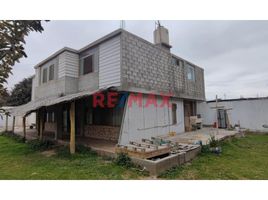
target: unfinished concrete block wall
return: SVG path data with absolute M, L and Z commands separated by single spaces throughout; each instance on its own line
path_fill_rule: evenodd
M 177 66 L 172 63 L 172 59 L 173 55 L 168 51 L 163 49 L 128 32 L 123 31 L 121 36 L 122 50 L 121 54 L 122 58 L 121 67 L 121 83 L 123 90 L 138 91 L 139 89 L 143 89 L 149 92 L 165 93 L 172 92 L 176 97 L 200 100 L 205 100 L 203 70 L 197 66 L 194 66 L 195 70 L 195 81 L 188 81 L 186 75 L 187 74 L 184 61 L 180 66 Z
M 85 125 L 84 130 L 84 135 L 87 137 L 96 139 L 100 139 L 112 141 L 118 141 L 120 129 L 120 127 L 116 127 L 100 125 Z

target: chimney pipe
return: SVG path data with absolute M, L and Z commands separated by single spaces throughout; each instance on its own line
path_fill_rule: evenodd
M 159 24 L 161 23 L 159 22 L 157 23 L 157 27 L 154 31 L 154 41 L 155 45 L 162 47 L 168 50 L 169 52 L 171 47 L 172 47 L 169 43 L 169 34 L 168 29 L 167 29 Z

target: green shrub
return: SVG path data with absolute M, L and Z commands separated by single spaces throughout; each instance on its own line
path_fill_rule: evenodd
M 28 143 L 31 149 L 32 149 L 36 151 L 43 151 L 51 148 L 54 144 L 55 143 L 49 140 L 44 140 L 40 141 L 39 139 L 35 139 L 35 140 L 28 141 Z
M 210 146 L 208 145 L 202 145 L 201 148 L 201 152 L 204 153 L 210 153 Z
M 80 154 L 87 155 L 96 155 L 96 153 L 90 149 L 90 148 L 83 145 L 76 145 L 76 153 L 73 155 L 80 155 L 78 154 L 82 155 Z M 67 146 L 62 146 L 58 148 L 57 149 L 57 154 L 59 157 L 66 158 L 70 158 L 73 156 L 70 153 L 70 149 L 69 145 L 65 145 Z
M 209 139 L 209 146 L 212 147 L 218 147 L 219 145 L 219 141 L 214 137 L 216 136 L 211 136 Z
M 92 151 L 90 147 L 87 147 L 83 145 L 79 144 L 77 145 L 76 146 L 76 151 L 77 153 L 86 154 L 91 153 L 89 154 L 96 153 Z
M 116 160 L 115 158 L 115 163 L 120 166 L 122 166 L 128 168 L 134 167 L 134 165 L 131 160 L 131 158 L 127 155 L 129 154 L 123 153 L 119 153 L 117 156 Z
M 6 132 L 4 131 L 3 133 L 2 131 L 0 135 L 10 138 L 18 142 L 23 143 L 25 142 L 25 140 L 22 136 L 14 134 L 14 133 L 10 131 Z

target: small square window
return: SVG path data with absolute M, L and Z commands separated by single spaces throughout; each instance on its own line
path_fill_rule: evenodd
M 195 71 L 193 66 L 189 65 L 187 65 L 187 79 L 190 80 L 195 80 Z
M 176 59 L 177 58 L 172 58 L 172 64 L 175 65 L 180 66 L 180 60 Z
M 47 68 L 43 69 L 43 71 L 42 82 L 45 83 L 47 82 Z

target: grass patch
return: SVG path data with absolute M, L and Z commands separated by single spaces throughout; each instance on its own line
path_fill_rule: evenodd
M 77 179 L 81 180 L 94 179 L 139 179 L 143 175 L 134 170 L 125 168 L 117 165 L 111 161 L 104 160 L 91 151 L 78 146 L 78 152 L 74 155 L 70 155 L 67 147 L 65 148 L 59 149 L 59 153 L 55 156 L 47 157 L 43 155 L 38 151 L 34 151 L 29 144 L 19 143 L 11 138 L 2 135 L 0 138 L 0 180 L 14 179 L 17 180 L 33 179 L 38 180 L 43 179 L 54 180 L 61 179 L 59 180 Z
M 221 142 L 220 145 L 222 148 L 222 153 L 218 155 L 204 151 L 191 163 L 175 168 L 166 172 L 160 176 L 160 178 L 169 179 L 201 179 L 205 180 L 210 179 L 256 179 L 263 179 L 268 180 L 268 161 L 267 157 L 268 153 L 268 135 L 247 134 L 245 138 L 234 138 L 229 141 Z
M 48 157 L 33 149 L 29 144 L 19 142 L 11 136 L 0 135 L 0 180 L 13 179 L 17 180 L 30 179 L 66 180 L 71 179 L 85 180 L 92 179 L 139 179 L 148 178 L 146 173 L 136 168 L 128 167 L 130 159 L 122 155 L 120 159 L 114 161 L 101 158 L 94 152 L 89 149 L 82 146 L 77 146 L 75 155 L 69 155 L 69 147 L 62 147 L 57 150 L 57 154 Z M 267 157 L 268 153 L 268 135 L 260 135 L 248 134 L 243 138 L 235 139 L 221 143 L 222 150 L 222 154 L 218 155 L 209 152 L 208 149 L 204 149 L 200 156 L 196 158 L 193 162 L 170 170 L 160 176 L 161 179 L 268 179 L 268 161 Z

